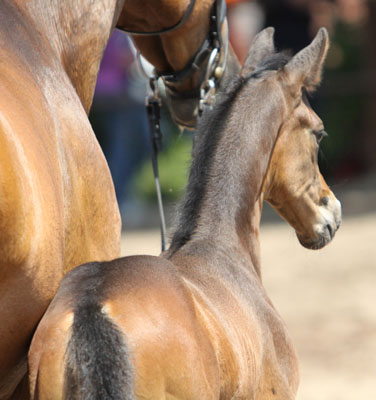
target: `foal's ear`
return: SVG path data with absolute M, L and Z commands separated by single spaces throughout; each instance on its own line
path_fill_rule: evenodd
M 274 45 L 274 39 L 273 41 L 274 33 L 274 28 L 268 27 L 257 34 L 254 38 L 251 46 L 249 50 L 245 61 L 241 70 L 241 75 L 246 76 L 254 71 L 257 67 L 260 62 L 267 56 L 275 52 Z
M 320 28 L 316 36 L 310 45 L 305 48 L 298 53 L 289 61 L 285 67 L 288 76 L 293 82 L 305 87 L 309 91 L 313 91 L 320 82 L 323 66 L 329 46 L 328 31 L 324 28 Z

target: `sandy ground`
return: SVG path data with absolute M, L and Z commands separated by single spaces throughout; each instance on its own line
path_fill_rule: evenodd
M 295 344 L 299 355 L 301 367 L 301 382 L 297 400 L 366 400 L 376 399 L 376 212 L 370 212 L 359 216 L 345 217 L 342 226 L 331 244 L 319 251 L 309 251 L 300 246 L 292 229 L 285 223 L 268 223 L 262 226 L 261 234 L 264 283 L 273 302 L 286 322 Z M 123 254 L 158 254 L 160 246 L 159 231 L 131 232 L 124 235 L 122 244 Z

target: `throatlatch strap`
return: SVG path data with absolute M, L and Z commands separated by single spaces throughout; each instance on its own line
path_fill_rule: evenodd
M 195 3 L 196 0 L 190 0 L 190 3 L 182 18 L 175 24 L 167 28 L 156 31 L 146 32 L 129 30 L 124 28 L 121 28 L 123 31 L 129 34 L 139 36 L 156 36 L 170 32 L 171 32 L 177 29 L 182 26 L 191 14 L 193 10 Z

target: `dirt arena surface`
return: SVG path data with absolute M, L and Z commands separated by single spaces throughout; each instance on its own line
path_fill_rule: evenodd
M 286 223 L 267 223 L 262 226 L 261 233 L 263 272 L 263 281 L 275 306 L 283 317 L 292 336 L 300 358 L 301 382 L 297 400 L 369 400 L 376 399 L 376 211 L 357 216 L 345 217 L 342 226 L 331 244 L 319 251 L 312 251 L 302 248 L 298 242 L 292 229 Z M 124 235 L 122 244 L 123 254 L 158 254 L 160 247 L 159 230 L 138 232 L 129 232 Z

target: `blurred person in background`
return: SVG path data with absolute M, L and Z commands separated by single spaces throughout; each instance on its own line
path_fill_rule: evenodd
M 133 45 L 127 35 L 115 29 L 108 43 L 102 60 L 97 82 L 90 118 L 95 133 L 106 157 L 112 176 L 119 206 L 122 217 L 126 214 L 128 218 L 133 218 L 135 213 L 140 212 L 137 208 L 137 201 L 133 200 L 131 184 L 133 175 L 144 159 L 150 155 L 149 130 L 145 108 L 146 80 L 141 74 L 135 61 L 135 51 Z
M 229 30 L 229 36 L 230 42 L 241 64 L 243 64 L 254 36 L 263 28 L 264 22 L 264 12 L 261 6 L 257 1 L 241 0 L 226 0 L 227 8 L 227 14 Z

